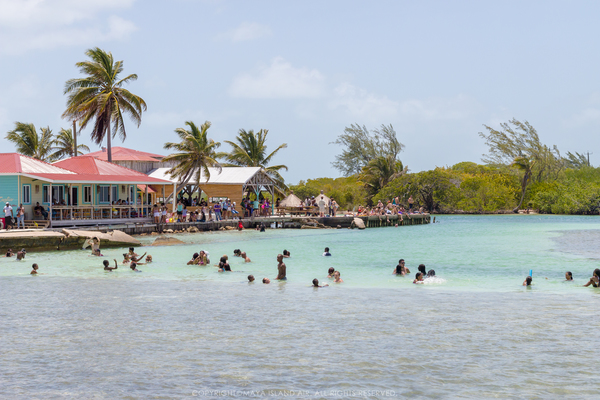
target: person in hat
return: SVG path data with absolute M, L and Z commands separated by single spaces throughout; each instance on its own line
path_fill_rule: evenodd
M 9 202 L 6 202 L 6 204 L 3 210 L 5 215 L 5 229 L 9 229 L 12 227 L 13 223 L 12 224 L 13 211 L 12 207 L 11 207 Z

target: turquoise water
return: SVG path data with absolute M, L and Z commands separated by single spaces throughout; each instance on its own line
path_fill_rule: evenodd
M 0 398 L 163 398 L 184 397 L 333 398 L 452 397 L 475 398 L 520 398 L 597 397 L 596 385 L 600 289 L 580 287 L 599 265 L 600 226 L 598 217 L 529 216 L 437 216 L 438 224 L 358 230 L 275 230 L 172 235 L 187 243 L 179 246 L 138 248 L 153 255 L 155 263 L 138 267 L 144 273 L 134 273 L 123 267 L 112 273 L 103 272 L 100 260 L 85 250 L 29 253 L 25 262 L 0 258 Z M 210 250 L 212 264 L 227 253 L 234 273 L 218 273 L 215 267 L 185 266 L 194 251 Z M 288 248 L 293 256 L 287 260 L 288 282 L 246 284 L 246 275 L 275 278 L 277 271 L 276 254 Z M 308 287 L 313 278 L 329 283 L 326 270 L 332 266 L 340 271 L 345 283 L 319 289 Z M 439 280 L 420 286 L 411 284 L 419 263 L 435 270 Z M 398 278 L 391 273 L 399 258 L 404 258 L 412 276 Z M 246 264 L 231 255 L 236 247 L 247 252 L 253 263 Z M 105 259 L 120 258 L 123 249 L 103 249 Z M 534 276 L 533 289 L 520 286 L 531 268 Z M 39 263 L 41 276 L 29 276 L 31 262 Z M 575 283 L 564 283 L 564 271 L 573 271 Z M 331 248 L 332 257 L 321 257 L 325 245 Z M 140 238 L 149 245 L 155 237 Z

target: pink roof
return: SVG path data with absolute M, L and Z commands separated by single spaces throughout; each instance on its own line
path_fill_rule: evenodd
M 112 147 L 112 161 L 161 161 L 164 156 L 162 155 L 155 154 L 122 147 Z M 108 157 L 108 152 L 100 150 L 102 151 L 98 151 L 86 154 L 86 156 L 90 156 L 99 159 L 107 161 Z
M 88 156 L 74 157 L 51 164 L 26 156 L 16 153 L 0 153 L 0 175 L 14 175 L 18 174 L 54 182 L 70 182 L 93 183 L 97 182 L 143 184 L 172 184 L 171 182 L 162 179 L 151 177 L 139 172 Z
M 34 158 L 17 153 L 0 153 L 0 173 L 5 174 L 26 174 L 30 175 L 49 174 L 60 174 L 75 175 L 75 173 L 69 170 L 45 162 Z
M 153 178 L 140 172 L 127 168 L 87 155 L 62 160 L 54 163 L 54 165 L 73 171 L 78 174 L 80 181 L 84 176 L 87 179 L 95 181 L 118 182 L 129 182 L 165 184 L 170 181 Z

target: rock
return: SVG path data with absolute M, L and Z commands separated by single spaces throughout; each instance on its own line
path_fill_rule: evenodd
M 365 225 L 363 220 L 360 218 L 354 218 L 353 220 L 353 224 L 359 229 L 365 229 Z
M 224 231 L 227 230 L 223 227 L 221 227 L 217 230 L 222 231 Z
M 151 232 L 150 234 L 151 236 L 155 236 L 159 234 L 156 232 Z
M 343 227 L 341 225 L 337 225 L 337 229 L 341 229 Z
M 310 225 L 303 225 L 302 224 L 301 229 L 320 229 L 319 227 Z
M 173 245 L 184 244 L 184 242 L 178 239 L 172 237 L 164 236 L 160 236 L 155 239 L 155 240 L 152 245 L 153 246 L 164 246 Z
M 174 233 L 173 229 L 167 229 L 163 232 L 168 233 Z
M 237 228 L 230 226 L 226 226 L 225 229 L 228 230 L 234 230 Z

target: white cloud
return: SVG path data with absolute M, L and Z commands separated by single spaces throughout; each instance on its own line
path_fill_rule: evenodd
M 236 77 L 233 81 L 230 87 L 229 92 L 231 96 L 241 98 L 259 98 L 264 99 L 287 98 L 315 98 L 321 96 L 323 93 L 324 76 L 316 69 L 301 68 L 296 68 L 282 58 L 278 57 L 273 59 L 270 65 L 260 67 L 254 74 L 244 73 Z
M 385 96 L 378 96 L 367 91 L 356 87 L 348 83 L 344 83 L 334 88 L 334 97 L 330 103 L 330 107 L 335 109 L 340 108 L 344 110 L 353 117 L 372 119 L 376 120 L 380 118 L 393 116 L 398 113 L 399 103 L 390 99 Z
M 128 8 L 132 5 L 134 0 L 108 0 L 104 1 L 96 0 L 0 0 L 0 53 L 17 54 L 34 49 L 50 49 L 62 46 L 80 45 L 127 38 L 136 28 L 132 22 L 117 16 L 104 17 L 100 14 L 118 9 Z
M 236 28 L 227 32 L 221 34 L 217 36 L 217 39 L 222 39 L 228 40 L 235 43 L 240 42 L 254 40 L 263 37 L 270 36 L 272 32 L 268 26 L 262 25 L 258 23 L 243 22 Z
M 333 96 L 329 103 L 329 108 L 342 110 L 349 116 L 368 122 L 379 122 L 383 119 L 393 118 L 405 122 L 417 121 L 454 120 L 463 120 L 469 118 L 479 107 L 478 103 L 469 97 L 461 94 L 451 98 L 410 99 L 402 101 L 393 100 L 384 95 L 379 95 L 357 87 L 349 83 L 342 83 L 334 89 Z

